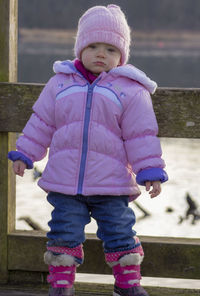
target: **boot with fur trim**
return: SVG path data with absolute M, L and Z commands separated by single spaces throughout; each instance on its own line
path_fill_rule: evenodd
M 49 265 L 49 274 L 47 278 L 47 280 L 51 285 L 50 289 L 49 290 L 49 296 L 73 296 L 75 295 L 74 288 L 73 284 L 75 279 L 76 263 L 73 257 L 69 255 L 65 254 L 55 255 L 50 251 L 47 251 L 44 256 L 44 259 L 45 263 Z
M 117 264 L 114 264 L 112 268 L 113 268 L 113 273 L 115 278 L 115 282 L 113 296 L 148 296 L 147 292 L 140 285 L 141 274 L 140 273 L 140 265 L 143 259 L 143 255 L 142 257 L 139 253 L 133 253 L 125 255 L 118 260 Z
M 74 284 L 76 268 L 79 264 L 77 262 L 77 258 L 80 262 L 81 257 L 80 254 L 84 255 L 79 249 L 83 247 L 81 245 L 80 248 L 76 248 L 72 249 L 62 247 L 62 248 L 57 247 L 51 248 L 56 252 L 54 253 L 49 250 L 44 254 L 44 262 L 49 265 L 49 274 L 47 280 L 51 285 L 49 292 L 49 296 L 74 296 L 75 294 L 74 288 L 73 284 Z M 73 256 L 70 254 L 77 255 L 77 257 Z M 59 252 L 64 252 L 60 254 Z M 66 253 L 71 253 L 69 254 Z
M 113 296 L 148 296 L 148 293 L 140 285 L 141 274 L 140 273 L 140 266 L 144 257 L 144 253 L 139 239 L 135 236 L 136 247 L 130 250 L 120 252 L 106 253 L 106 260 L 108 264 L 113 270 L 113 274 L 115 278 L 115 282 Z

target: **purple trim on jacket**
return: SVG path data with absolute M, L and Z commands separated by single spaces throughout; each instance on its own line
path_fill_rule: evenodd
M 161 181 L 161 183 L 166 182 L 168 180 L 168 176 L 166 172 L 161 168 L 149 168 L 147 169 L 141 170 L 137 175 L 136 180 L 139 185 L 145 185 L 145 182 L 148 181 Z
M 17 160 L 21 160 L 22 161 L 27 165 L 27 169 L 32 169 L 33 167 L 33 162 L 27 157 L 22 153 L 17 151 L 10 151 L 8 154 L 8 159 L 12 160 L 13 162 Z

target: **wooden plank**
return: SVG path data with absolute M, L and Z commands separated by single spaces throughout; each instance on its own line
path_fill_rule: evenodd
M 200 239 L 181 239 L 149 237 L 141 237 L 141 238 L 145 253 L 145 259 L 142 265 L 142 272 L 143 276 L 160 277 L 186 278 L 191 279 L 200 279 L 200 268 L 199 264 L 200 260 L 200 254 L 199 250 L 200 246 Z M 11 271 L 21 270 L 22 271 L 30 271 L 47 272 L 47 267 L 43 261 L 43 255 L 46 249 L 46 238 L 44 233 L 32 232 L 18 232 L 8 235 L 9 252 L 8 256 L 9 260 L 8 265 L 8 269 Z M 102 247 L 102 242 L 93 235 L 87 235 L 87 239 L 84 244 L 85 260 L 84 264 L 79 267 L 78 272 L 98 274 L 111 274 L 111 270 L 105 262 Z
M 200 257 L 200 251 L 199 253 L 200 246 L 199 242 L 195 241 L 189 240 L 185 243 L 178 239 L 171 239 L 167 242 L 166 240 L 158 239 L 154 239 L 152 242 L 148 240 L 144 240 L 143 244 L 145 255 L 144 263 L 142 265 L 142 272 L 143 276 L 159 277 L 178 278 L 191 278 L 200 279 L 200 267 L 199 263 Z
M 18 0 L 1 0 L 0 3 L 0 81 L 13 82 L 17 81 L 17 48 L 18 14 Z
M 38 286 L 37 284 L 33 285 L 34 284 L 25 284 L 21 283 L 21 285 L 0 286 L 0 296 L 9 296 L 13 295 L 18 296 L 47 296 L 48 286 L 46 285 L 42 285 Z M 77 296 L 108 296 L 112 295 L 113 287 L 112 285 L 98 284 L 75 283 L 75 290 Z M 200 295 L 200 290 L 192 289 L 182 289 L 181 287 L 178 289 L 172 288 L 150 287 L 145 287 L 146 291 L 152 296 L 195 296 Z
M 200 138 L 200 89 L 192 89 L 160 88 L 155 94 L 152 98 L 155 111 L 158 122 L 159 128 L 159 135 L 163 137 L 189 138 Z
M 77 283 L 75 285 L 76 293 L 77 291 L 76 295 L 80 296 L 82 295 L 101 296 L 105 295 L 108 296 L 112 295 L 113 287 L 112 285 L 97 284 Z M 200 290 L 190 289 L 179 289 L 170 288 L 152 287 L 145 287 L 145 289 L 149 294 L 151 296 L 195 296 L 200 295 Z
M 16 208 L 15 191 L 16 183 L 16 179 L 11 167 L 12 167 L 12 163 L 8 162 L 7 157 L 7 153 L 14 147 L 16 140 L 16 136 L 10 133 L 0 133 L 0 166 L 1 170 L 0 187 L 1 196 L 0 197 L 0 207 L 1 211 L 0 220 L 0 234 L 6 234 L 15 231 L 15 223 L 16 217 L 15 212 Z
M 15 197 L 16 183 L 16 179 L 14 174 L 11 168 L 12 164 L 7 160 L 7 155 L 8 151 L 13 149 L 15 146 L 16 136 L 9 133 L 0 133 L 0 166 L 1 170 L 0 187 L 0 211 L 1 209 L 0 218 L 0 276 L 0 282 L 5 282 L 7 277 L 7 233 L 14 231 L 15 227 L 15 209 L 16 201 Z
M 152 97 L 153 103 L 159 126 L 159 135 L 163 137 L 174 137 L 181 138 L 179 137 L 192 138 L 200 138 L 200 89 L 187 89 L 165 88 L 158 88 L 157 92 Z M 0 83 L 0 131 L 4 131 L 21 132 L 32 112 L 32 106 L 39 95 L 44 85 L 38 84 L 14 84 Z
M 4 83 L 0 83 L 0 131 L 15 132 L 21 132 L 32 112 L 32 107 L 34 103 L 38 97 L 44 85 L 35 84 L 29 85 L 31 84 L 21 84 L 13 83 L 15 84 Z
M 8 150 L 13 150 L 15 146 L 16 136 L 10 133 L 2 132 L 4 133 L 0 133 L 0 168 L 1 172 L 0 185 L 0 224 L 0 282 L 2 283 L 7 282 L 8 275 L 7 256 L 7 233 L 14 230 L 15 226 L 15 177 L 11 170 L 11 164 L 8 164 L 7 156 Z M 18 13 L 17 9 L 18 5 L 18 0 L 0 0 L 0 81 L 6 81 L 13 82 L 17 80 L 17 27 Z

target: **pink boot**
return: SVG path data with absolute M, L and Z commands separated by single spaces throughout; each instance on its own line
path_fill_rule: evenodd
M 141 276 L 140 271 L 140 266 L 144 256 L 143 250 L 138 238 L 135 238 L 136 242 L 138 246 L 131 250 L 121 252 L 107 253 L 106 258 L 107 263 L 111 266 L 113 270 L 113 274 L 115 278 L 115 282 L 113 296 L 148 296 L 148 294 L 140 285 Z
M 49 296 L 74 296 L 74 289 L 73 285 L 75 278 L 76 265 L 68 266 L 57 266 L 57 267 L 50 265 L 49 268 L 50 275 L 47 277 L 47 281 L 52 284 L 50 285 L 52 286 L 49 291 Z
M 119 264 L 114 266 L 113 267 L 113 273 L 115 278 L 115 282 L 113 296 L 148 296 L 147 292 L 140 285 L 141 274 L 140 273 L 140 265 L 128 265 L 124 266 L 124 267 Z M 127 255 L 127 260 L 129 256 L 130 255 Z
M 59 247 L 48 247 L 47 250 L 49 250 L 45 253 L 44 258 L 45 263 L 49 265 L 49 274 L 47 280 L 51 285 L 49 292 L 49 296 L 75 296 L 74 285 L 76 268 L 79 264 L 77 262 L 81 262 L 83 259 L 83 253 L 82 246 L 79 246 L 75 248 Z

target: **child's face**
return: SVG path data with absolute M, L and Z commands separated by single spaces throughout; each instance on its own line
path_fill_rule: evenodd
M 115 46 L 104 43 L 93 43 L 89 45 L 82 51 L 81 58 L 82 62 L 86 69 L 90 71 L 95 75 L 99 75 L 102 72 L 107 72 L 113 68 L 119 66 L 120 64 L 121 54 L 118 48 L 115 47 Z

